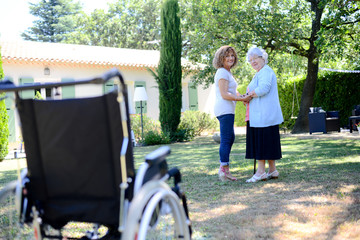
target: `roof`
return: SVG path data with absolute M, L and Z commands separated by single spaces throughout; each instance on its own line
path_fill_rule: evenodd
M 130 49 L 94 46 L 70 44 L 41 42 L 25 41 L 0 41 L 1 53 L 3 62 L 19 61 L 23 62 L 42 63 L 56 63 L 75 64 L 98 65 L 108 65 L 120 67 L 145 68 L 154 68 L 158 66 L 160 55 L 160 51 L 154 50 L 148 50 Z M 183 63 L 186 62 L 183 58 Z

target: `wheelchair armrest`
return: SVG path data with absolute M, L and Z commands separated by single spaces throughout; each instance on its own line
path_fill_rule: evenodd
M 158 164 L 166 158 L 171 152 L 171 151 L 170 147 L 166 146 L 163 146 L 152 152 L 146 155 L 145 160 L 149 165 L 149 167 L 150 167 L 155 164 L 155 165 Z

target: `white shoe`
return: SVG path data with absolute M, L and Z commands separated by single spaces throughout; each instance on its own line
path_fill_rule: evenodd
M 277 179 L 279 175 L 278 171 L 276 170 L 270 173 L 267 173 L 267 178 L 268 180 L 273 179 Z
M 254 183 L 260 181 L 266 181 L 267 179 L 267 173 L 265 172 L 260 176 L 258 178 L 258 175 L 257 177 L 255 173 L 250 179 L 246 180 L 247 183 Z

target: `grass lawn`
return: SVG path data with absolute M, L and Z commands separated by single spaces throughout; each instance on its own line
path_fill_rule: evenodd
M 218 151 L 219 145 L 208 136 L 199 137 L 191 142 L 170 144 L 172 152 L 168 159 L 169 167 L 178 167 L 182 174 L 182 189 L 186 192 L 193 229 L 193 239 L 335 239 L 360 239 L 360 138 L 339 138 L 303 137 L 288 135 L 282 135 L 282 142 L 283 159 L 277 162 L 277 167 L 280 174 L 279 179 L 250 184 L 244 182 L 253 174 L 253 160 L 244 159 L 245 145 L 245 135 L 238 135 L 233 147 L 230 159 L 232 174 L 240 179 L 235 182 L 220 182 L 217 177 L 218 165 Z M 4 187 L 5 183 L 16 179 L 16 173 L 17 161 L 13 160 L 0 162 L 0 188 Z M 159 146 L 135 147 L 134 152 L 137 169 L 143 161 L 145 155 Z M 6 206 L 0 205 L 0 214 L 4 214 Z M 4 229 L 1 225 L 4 221 L 0 220 L 0 229 Z

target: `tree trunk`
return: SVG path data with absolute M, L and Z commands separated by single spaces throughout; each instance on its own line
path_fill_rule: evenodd
M 308 119 L 308 115 L 309 109 L 312 105 L 316 87 L 317 75 L 318 75 L 319 59 L 320 54 L 319 50 L 315 44 L 315 42 L 317 39 L 317 33 L 319 32 L 321 25 L 321 18 L 325 5 L 324 3 L 320 4 L 318 0 L 309 0 L 311 3 L 311 8 L 314 13 L 314 18 L 312 22 L 312 28 L 311 37 L 309 38 L 309 42 L 310 46 L 307 52 L 308 64 L 308 70 L 306 79 L 304 85 L 301 100 L 299 112 L 297 119 L 293 128 L 292 133 L 301 133 L 308 132 L 309 128 Z
M 313 100 L 315 91 L 318 71 L 318 58 L 313 57 L 309 57 L 308 60 L 308 71 L 306 79 L 304 84 L 299 113 L 297 117 L 297 119 L 293 128 L 292 133 L 299 133 L 308 132 L 309 128 L 308 121 L 308 115 L 309 109 L 312 105 Z

